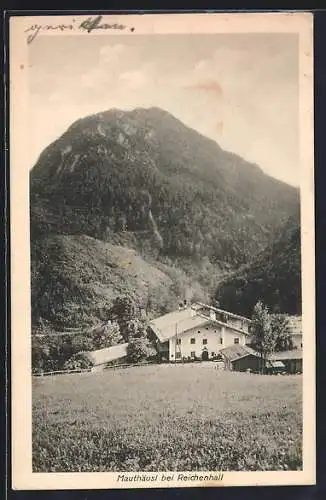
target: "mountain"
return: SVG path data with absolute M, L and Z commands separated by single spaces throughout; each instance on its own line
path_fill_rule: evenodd
M 287 222 L 280 232 L 274 243 L 270 245 L 256 257 L 252 263 L 240 269 L 220 283 L 215 296 L 221 307 L 250 317 L 256 303 L 261 299 L 274 312 L 297 314 L 301 314 L 301 236 L 298 217 L 292 216 Z
M 235 268 L 244 263 L 273 240 L 276 230 L 299 205 L 298 190 L 268 176 L 257 166 L 247 162 L 238 156 L 223 150 L 213 141 L 186 126 L 170 114 L 157 108 L 129 111 L 111 110 L 78 120 L 57 140 L 45 149 L 30 174 L 31 222 L 31 240 L 46 234 L 85 234 L 104 241 L 132 246 L 143 254 L 162 260 L 166 258 L 179 260 L 208 258 L 211 262 Z
M 180 296 L 189 292 L 191 284 L 189 279 L 182 271 L 162 265 L 158 268 L 144 261 L 135 250 L 117 246 L 83 235 L 52 235 L 38 238 L 32 245 L 31 265 L 32 283 L 32 325 L 47 324 L 52 329 L 61 330 L 66 328 L 97 325 L 102 320 L 106 310 L 111 306 L 116 296 L 128 296 L 141 307 L 150 313 L 159 315 L 177 307 Z M 197 289 L 191 288 L 192 293 L 197 293 L 197 299 L 205 300 L 205 293 L 199 285 Z
M 176 303 L 183 298 L 206 300 L 223 276 L 247 264 L 277 237 L 279 229 L 299 207 L 298 190 L 268 176 L 257 166 L 220 148 L 218 144 L 186 126 L 170 114 L 157 107 L 126 112 L 114 109 L 78 120 L 60 137 L 45 149 L 30 173 L 30 202 L 32 293 L 32 320 L 34 326 L 44 322 L 56 330 L 68 327 L 94 324 L 101 319 L 102 312 L 117 295 L 129 295 L 154 314 L 160 314 L 174 308 Z M 122 263 L 130 262 L 125 268 Z

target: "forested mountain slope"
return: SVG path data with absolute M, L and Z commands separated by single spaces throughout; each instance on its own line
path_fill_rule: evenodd
M 112 242 L 118 233 L 133 232 L 139 245 L 148 240 L 147 251 L 160 256 L 200 258 L 206 255 L 212 261 L 226 262 L 235 267 L 244 263 L 271 240 L 278 227 L 285 222 L 300 201 L 297 190 L 268 176 L 258 167 L 231 153 L 222 150 L 216 143 L 184 125 L 170 114 L 157 108 L 126 111 L 112 110 L 85 118 L 76 122 L 56 141 L 43 152 L 31 173 L 31 229 L 33 238 L 41 234 L 57 233 L 64 234 L 84 234 Z
M 186 126 L 170 114 L 157 107 L 126 112 L 114 109 L 78 120 L 59 138 L 44 150 L 30 174 L 32 297 L 33 324 L 46 321 L 55 328 L 96 323 L 102 309 L 109 306 L 115 296 L 123 294 L 133 297 L 152 312 L 157 314 L 176 307 L 177 301 L 186 295 L 191 299 L 208 300 L 208 295 L 216 286 L 222 275 L 247 264 L 277 237 L 279 229 L 299 207 L 298 190 L 268 176 L 258 167 L 222 149 L 213 141 Z M 238 307 L 228 292 L 223 299 L 228 308 Z M 276 253 L 266 249 L 266 258 L 274 259 Z M 126 267 L 120 263 L 125 260 L 132 263 Z
M 301 314 L 301 240 L 299 222 L 298 218 L 291 217 L 275 241 L 256 257 L 253 262 L 225 279 L 220 285 L 216 293 L 216 298 L 222 307 L 240 314 L 251 316 L 254 305 L 260 300 L 270 307 L 271 311 L 295 314 Z

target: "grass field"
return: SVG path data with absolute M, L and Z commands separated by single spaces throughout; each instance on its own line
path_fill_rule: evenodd
M 300 470 L 302 466 L 301 448 L 302 434 L 302 376 L 267 376 L 225 372 L 215 370 L 212 362 L 202 364 L 149 366 L 99 372 L 39 378 L 33 379 L 33 471 L 38 472 L 146 471 L 243 470 Z

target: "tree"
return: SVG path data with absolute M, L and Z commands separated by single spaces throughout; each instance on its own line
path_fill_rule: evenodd
M 127 347 L 127 359 L 129 363 L 137 363 L 144 360 L 153 354 L 153 350 L 149 344 L 146 338 L 133 338 L 129 343 Z
M 170 311 L 175 307 L 176 301 L 176 296 L 174 290 L 171 289 L 169 285 L 163 286 L 161 284 L 157 285 L 151 285 L 148 287 L 148 291 L 144 301 L 144 308 L 147 316 L 154 317 L 160 316 L 165 314 Z
M 117 344 L 121 343 L 123 339 L 120 333 L 119 325 L 115 322 L 108 321 L 94 330 L 92 335 L 93 347 L 95 350 L 110 347 Z
M 276 314 L 271 316 L 272 329 L 276 338 L 275 347 L 275 351 L 284 351 L 293 349 L 293 342 L 290 329 L 288 320 L 286 316 L 281 314 Z
M 81 335 L 83 336 L 78 335 L 74 340 L 73 345 L 75 353 L 82 352 L 80 351 L 85 351 L 85 352 L 94 350 L 93 345 L 93 341 L 91 337 L 87 335 Z
M 105 325 L 104 326 L 103 332 L 106 340 L 107 346 L 113 346 L 118 344 L 122 342 L 123 340 L 122 336 L 121 336 L 119 327 L 118 323 L 110 322 Z
M 37 345 L 33 345 L 32 348 L 32 366 L 33 372 L 38 372 L 44 370 L 45 365 L 46 367 L 47 354 L 42 347 L 43 346 Z
M 255 349 L 260 353 L 261 361 L 261 368 L 260 366 L 261 372 L 265 365 L 266 360 L 271 353 L 275 350 L 276 338 L 275 334 L 272 328 L 272 324 L 271 317 L 268 310 L 267 306 L 264 306 L 260 300 L 255 306 L 253 311 L 251 328 L 252 340 L 252 344 Z
M 129 322 L 127 326 L 127 336 L 129 341 L 138 338 L 146 339 L 147 335 L 147 323 L 145 319 L 134 319 L 130 321 Z
M 112 321 L 116 321 L 119 326 L 120 333 L 125 341 L 127 342 L 129 338 L 129 331 L 128 326 L 130 321 L 138 317 L 139 317 L 139 309 L 131 298 L 127 296 L 119 296 L 114 300 L 113 304 L 108 313 L 109 319 Z

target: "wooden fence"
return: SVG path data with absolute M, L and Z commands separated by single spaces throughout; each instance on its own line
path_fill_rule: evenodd
M 98 371 L 109 370 L 116 370 L 129 368 L 134 367 L 153 366 L 165 364 L 164 365 L 176 366 L 181 363 L 167 362 L 162 363 L 152 362 L 138 363 L 130 364 L 102 365 L 93 366 L 92 368 L 82 369 L 66 370 L 62 370 L 40 373 L 33 373 L 32 375 L 37 377 L 66 374 L 81 373 L 93 373 Z
M 102 365 L 94 366 L 91 368 L 83 369 L 61 370 L 48 372 L 38 373 L 34 373 L 31 375 L 38 377 L 66 374 L 93 372 L 105 370 L 110 370 L 123 369 L 131 367 L 139 367 L 151 365 L 155 365 L 156 363 L 147 362 L 147 363 L 124 364 L 110 365 L 106 365 L 108 366 Z
M 105 366 L 104 369 L 116 369 L 123 368 L 121 369 L 132 367 L 139 367 L 151 365 L 156 365 L 159 363 L 145 362 L 147 363 L 143 363 L 125 364 L 121 364 Z M 92 369 L 94 370 L 97 368 L 95 367 Z
M 81 373 L 90 372 L 94 370 L 91 368 L 87 368 L 89 369 L 80 369 L 66 370 L 62 370 L 47 372 L 34 373 L 31 375 L 38 377 L 48 376 L 55 375 L 66 374 L 77 373 Z

